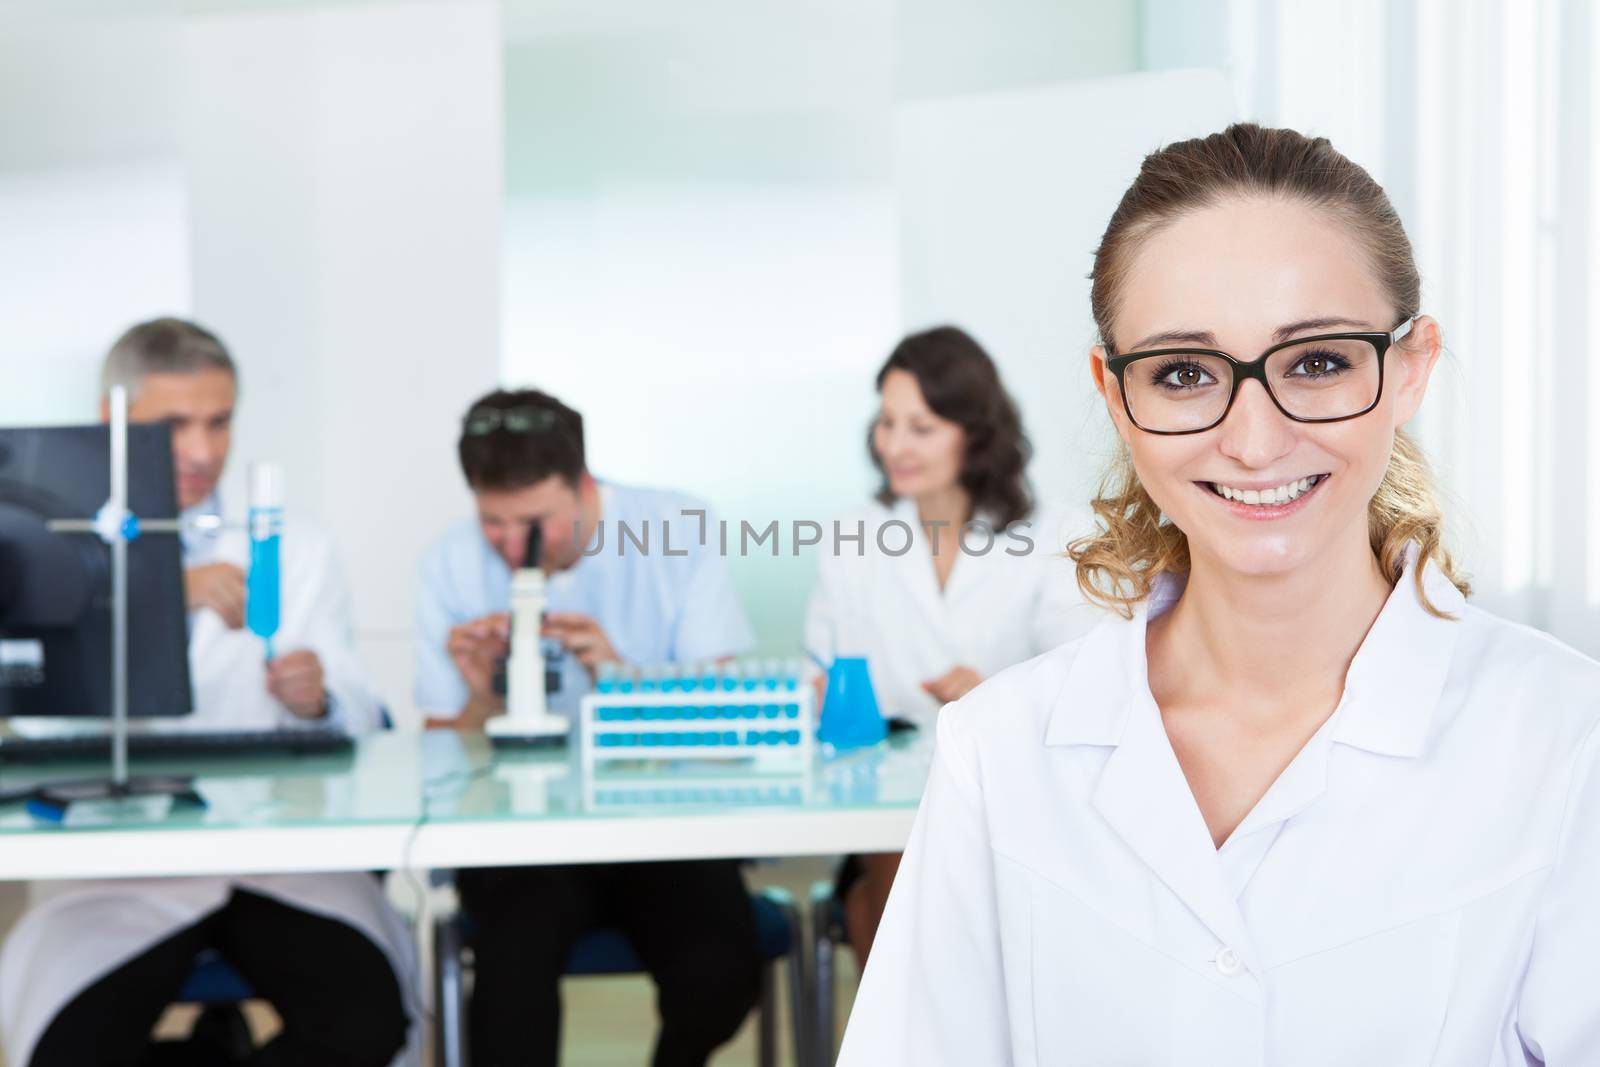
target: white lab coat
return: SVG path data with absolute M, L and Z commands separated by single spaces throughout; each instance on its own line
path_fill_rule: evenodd
M 409 1046 L 395 1064 L 420 1064 L 420 994 L 414 942 L 405 924 L 388 904 L 378 881 L 366 873 L 326 873 L 52 883 L 35 887 L 35 902 L 0 949 L 0 1032 L 9 1065 L 23 1067 L 49 1022 L 73 997 L 99 977 L 224 904 L 234 885 L 272 896 L 304 910 L 337 918 L 360 930 L 387 954 L 408 997 L 413 1021 Z M 331 542 L 309 525 L 292 519 L 283 534 L 280 629 L 274 648 L 280 654 L 300 649 L 314 650 L 323 664 L 335 722 L 358 734 L 376 728 L 381 714 L 378 698 L 353 650 L 347 593 Z M 207 609 L 191 614 L 189 651 L 196 710 L 193 716 L 161 725 L 165 728 L 271 728 L 306 724 L 267 693 L 262 641 L 247 630 L 229 630 L 218 615 Z M 212 538 L 186 537 L 185 567 L 227 561 L 248 570 L 249 545 L 242 511 L 229 507 L 236 494 L 223 497 L 227 531 Z M 227 803 L 248 802 L 230 790 Z
M 1270 1067 L 1592 1065 L 1600 1062 L 1600 666 L 1545 636 L 1470 608 L 1436 570 L 1428 571 L 1432 601 L 1461 619 L 1442 621 L 1422 611 L 1409 575 L 1402 579 L 1352 663 L 1341 705 L 1219 851 L 1212 841 L 1171 747 L 1146 681 L 1145 615 L 1108 621 L 1082 640 L 1005 672 L 941 714 L 935 766 L 848 1026 L 840 1067 L 974 1067 L 1104 1065 Z M 1280 656 L 1317 634 L 1285 634 Z
M 920 525 L 914 500 L 900 499 L 890 508 L 877 503 L 837 521 L 846 537 L 864 529 L 861 547 L 849 540 L 835 553 L 832 528 L 824 532 L 818 577 L 808 604 L 805 627 L 806 648 L 825 662 L 836 656 L 865 656 L 882 713 L 931 724 L 940 703 L 920 687 L 958 666 L 969 666 L 984 678 L 1087 632 L 1101 616 L 1081 598 L 1072 563 L 1061 554 L 1068 541 L 1091 530 L 1087 516 L 1049 517 L 1032 520 L 1013 537 L 1000 530 L 985 552 L 986 537 L 974 530 L 953 566 L 944 589 L 939 588 L 930 541 Z M 938 536 L 953 538 L 957 532 L 941 529 Z

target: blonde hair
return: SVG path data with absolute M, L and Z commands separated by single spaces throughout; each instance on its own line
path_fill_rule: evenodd
M 1187 213 L 1239 194 L 1261 194 L 1295 199 L 1332 212 L 1359 236 L 1400 319 L 1416 316 L 1420 299 L 1420 279 L 1408 237 L 1387 195 L 1366 171 L 1335 150 L 1326 138 L 1309 138 L 1293 130 L 1236 124 L 1208 137 L 1175 143 L 1149 155 L 1113 214 L 1095 255 L 1090 302 L 1106 353 L 1114 352 L 1112 320 L 1136 246 L 1162 226 Z M 1076 564 L 1078 584 L 1086 597 L 1129 617 L 1163 573 L 1187 573 L 1191 562 L 1186 534 L 1166 520 L 1140 481 L 1124 445 L 1092 504 L 1102 529 L 1069 545 L 1066 554 Z M 1443 544 L 1443 520 L 1430 470 L 1421 449 L 1405 432 L 1397 432 L 1386 473 L 1369 506 L 1369 535 L 1375 558 L 1393 583 L 1404 571 L 1407 547 L 1414 542 L 1418 552 L 1414 576 L 1419 599 L 1428 613 L 1445 617 L 1427 597 L 1422 581 L 1427 564 L 1432 563 L 1466 596 L 1472 589 Z

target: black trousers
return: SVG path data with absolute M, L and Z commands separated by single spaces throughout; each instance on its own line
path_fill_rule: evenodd
M 712 1052 L 736 1033 L 758 996 L 760 968 L 750 899 L 735 861 L 696 861 L 460 871 L 456 881 L 462 904 L 473 923 L 474 987 L 469 1014 L 469 1046 L 474 1067 L 557 1067 L 560 1042 L 559 981 L 575 942 L 587 931 L 608 926 L 624 932 L 655 982 L 661 1025 L 652 1063 L 656 1067 L 703 1067 Z
M 162 1012 L 178 996 L 199 952 L 217 950 L 280 1015 L 284 1029 L 248 1062 L 254 1066 L 313 1065 L 320 1067 L 386 1067 L 405 1044 L 408 1021 L 400 982 L 383 951 L 360 931 L 334 919 L 304 911 L 264 895 L 237 888 L 223 907 L 176 933 L 87 987 L 53 1019 L 31 1056 L 30 1067 L 137 1067 L 186 1061 L 183 1050 L 152 1043 L 149 1034 Z M 207 1063 L 206 1054 L 195 1048 L 188 1062 Z

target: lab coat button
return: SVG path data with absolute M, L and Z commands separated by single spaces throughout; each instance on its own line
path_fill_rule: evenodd
M 1222 976 L 1230 978 L 1240 975 L 1245 969 L 1244 964 L 1231 948 L 1224 946 L 1217 952 L 1214 962 L 1216 969 Z

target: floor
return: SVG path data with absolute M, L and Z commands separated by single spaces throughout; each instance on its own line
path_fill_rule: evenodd
M 566 1010 L 564 1063 L 570 1067 L 643 1067 L 647 1062 L 655 1023 L 653 991 L 647 979 L 630 977 L 568 980 L 564 989 Z M 752 888 L 774 885 L 787 889 L 799 902 L 807 900 L 811 883 L 829 876 L 830 864 L 822 859 L 798 859 L 758 865 L 747 872 Z M 712 1060 L 712 1067 L 753 1067 L 756 1063 L 756 1029 L 753 1015 L 739 1035 Z M 0 882 L 0 937 L 11 925 L 26 903 L 26 885 Z M 855 990 L 856 975 L 849 952 L 841 952 L 838 972 L 839 1004 L 835 1014 L 841 1025 Z M 780 1008 L 779 1050 L 781 1067 L 795 1067 L 791 1056 L 792 1042 L 786 987 L 780 983 L 775 995 Z M 268 1032 L 274 1023 L 270 1008 L 252 1012 L 252 1024 L 261 1032 Z M 162 1027 L 183 1029 L 190 1018 L 179 1008 L 162 1021 Z

